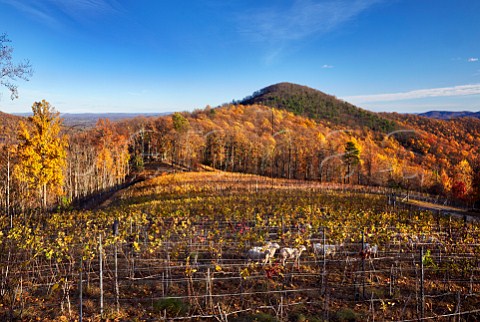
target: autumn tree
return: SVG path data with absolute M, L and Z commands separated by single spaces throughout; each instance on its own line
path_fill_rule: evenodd
M 62 188 L 66 163 L 66 157 L 67 137 L 60 135 L 61 125 L 61 120 L 58 112 L 46 101 L 42 99 L 42 102 L 35 102 L 32 106 L 33 116 L 29 117 L 27 122 L 20 121 L 18 137 L 19 142 L 18 149 L 18 153 L 19 161 L 14 170 L 14 175 L 18 180 L 27 184 L 29 193 L 37 195 L 43 208 L 46 209 L 49 194 L 56 196 L 62 194 Z
M 454 197 L 460 200 L 464 201 L 468 201 L 469 198 L 472 191 L 473 171 L 468 161 L 464 159 L 457 164 L 454 168 L 454 180 L 452 188 L 452 193 Z
M 6 87 L 10 92 L 10 96 L 12 100 L 18 97 L 18 86 L 15 82 L 19 79 L 27 81 L 29 80 L 33 73 L 33 70 L 28 60 L 15 64 L 12 60 L 13 47 L 8 45 L 11 41 L 6 34 L 0 34 L 0 86 Z
M 225 153 L 224 136 L 222 132 L 216 131 L 210 131 L 206 136 L 204 162 L 208 165 L 212 166 L 214 168 L 218 168 L 223 162 L 225 157 Z
M 96 136 L 95 141 L 97 152 L 97 156 L 96 165 L 98 178 L 97 182 L 99 190 L 105 190 L 108 188 L 122 183 L 128 173 L 128 163 L 130 156 L 128 149 L 129 140 L 127 136 L 119 132 L 115 125 L 110 122 L 109 119 L 100 119 L 97 123 L 95 128 Z
M 185 167 L 186 161 L 187 156 L 186 154 L 188 142 L 188 133 L 190 129 L 190 123 L 188 119 L 182 114 L 177 112 L 172 115 L 173 128 L 175 132 L 173 144 L 172 155 L 172 162 L 175 164 L 180 164 Z
M 352 167 L 356 166 L 360 164 L 360 151 L 355 142 L 351 140 L 347 142 L 345 148 L 345 152 L 343 156 L 343 160 L 346 166 L 347 170 L 346 174 L 344 179 L 348 180 L 347 183 L 350 183 L 350 178 L 352 174 Z
M 477 208 L 480 201 L 480 171 L 477 170 L 475 173 L 473 180 L 473 192 L 474 206 L 475 208 L 475 203 L 477 203 Z
M 81 198 L 83 198 L 94 192 L 98 189 L 98 182 L 101 178 L 97 170 L 97 150 L 94 139 L 93 130 L 88 131 L 83 131 L 79 133 L 72 133 L 69 137 L 69 143 L 67 157 L 67 179 L 65 183 L 66 191 L 70 200 L 75 201 Z
M 13 167 L 16 162 L 16 141 L 18 129 L 18 123 L 19 117 L 11 116 L 7 114 L 0 113 L 1 120 L 0 125 L 0 201 L 0 205 L 10 219 L 10 222 L 12 226 L 13 213 L 15 206 L 18 206 L 21 199 L 19 196 L 20 195 L 13 179 Z

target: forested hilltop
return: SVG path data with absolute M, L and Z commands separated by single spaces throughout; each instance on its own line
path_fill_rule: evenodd
M 120 186 L 127 180 L 138 180 L 145 166 L 150 164 L 166 164 L 176 170 L 191 171 L 210 169 L 257 174 L 271 177 L 351 184 L 382 186 L 435 193 L 448 199 L 472 207 L 479 198 L 480 166 L 479 150 L 480 142 L 480 119 L 464 118 L 446 121 L 416 116 L 369 112 L 315 90 L 293 84 L 283 83 L 261 90 L 239 104 L 229 104 L 219 107 L 156 117 L 140 117 L 114 122 L 101 118 L 93 128 L 84 129 L 80 127 L 62 125 L 60 115 L 46 102 L 38 103 L 33 117 L 19 119 L 2 113 L 1 170 L 1 205 L 15 212 L 42 206 L 67 205 Z M 56 167 L 50 166 L 55 159 L 59 162 Z
M 284 109 L 299 115 L 315 119 L 332 127 L 338 127 L 342 128 L 347 127 L 358 129 L 366 128 L 376 131 L 387 133 L 397 128 L 395 122 L 376 113 L 365 110 L 355 106 L 349 103 L 338 99 L 334 96 L 326 94 L 318 90 L 295 84 L 285 82 L 269 86 L 254 93 L 250 96 L 240 101 L 243 105 L 260 104 L 279 109 Z

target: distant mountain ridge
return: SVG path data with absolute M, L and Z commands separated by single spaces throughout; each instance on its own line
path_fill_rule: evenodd
M 480 120 L 480 111 L 478 112 L 464 111 L 457 112 L 451 111 L 428 111 L 430 112 L 420 113 L 416 115 L 432 118 L 444 120 L 448 120 L 457 118 L 466 117 L 470 117 L 479 118 Z
M 340 125 L 355 128 L 369 128 L 374 131 L 387 132 L 394 130 L 397 126 L 394 121 L 376 113 L 362 109 L 344 101 L 315 89 L 300 85 L 284 82 L 266 87 L 239 101 L 240 104 L 247 105 L 258 104 L 289 111 L 295 114 L 326 122 L 331 126 L 335 127 Z
M 75 125 L 90 126 L 94 126 L 99 119 L 103 119 L 107 118 L 111 121 L 118 121 L 131 118 L 140 117 L 156 117 L 163 116 L 171 114 L 170 112 L 165 112 L 161 113 L 60 113 L 61 118 L 63 118 L 63 123 L 68 126 Z M 28 117 L 33 113 L 16 113 L 12 115 Z
M 93 126 L 99 119 L 103 119 L 107 118 L 112 122 L 138 117 L 157 117 L 167 115 L 172 113 L 78 113 L 61 113 L 61 117 L 63 118 L 66 125 L 81 124 Z

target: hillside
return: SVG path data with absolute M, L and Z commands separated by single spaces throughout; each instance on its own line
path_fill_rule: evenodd
M 479 118 L 480 120 L 480 112 L 460 111 L 462 112 L 444 111 L 430 111 L 428 112 L 417 114 L 420 116 L 444 120 L 447 120 L 457 118 L 468 117 Z
M 4 125 L 11 122 L 17 122 L 23 118 L 22 116 L 12 115 L 14 114 L 5 113 L 0 111 L 0 124 Z
M 340 123 L 329 127 L 327 122 L 297 115 L 291 112 L 262 105 L 242 105 L 238 104 L 200 110 L 190 113 L 178 113 L 156 119 L 126 122 L 121 128 L 150 133 L 136 141 L 137 151 L 143 142 L 143 151 L 152 151 L 154 156 L 169 164 L 179 165 L 187 170 L 201 169 L 206 166 L 226 171 L 259 174 L 264 176 L 294 179 L 314 180 L 322 182 L 358 184 L 402 188 L 439 193 L 445 196 L 474 198 L 476 191 L 472 184 L 479 159 L 478 151 L 474 147 L 479 144 L 475 119 L 459 120 L 453 129 L 446 121 L 396 114 L 381 114 L 381 118 L 389 118 L 405 130 L 393 132 L 388 134 L 368 129 L 356 129 Z M 347 150 L 349 144 L 359 150 L 359 162 L 353 162 L 349 168 Z M 452 192 L 452 185 L 464 181 L 468 184 L 464 190 Z M 469 163 L 469 170 L 463 174 L 457 171 L 464 161 Z
M 378 131 L 386 133 L 396 129 L 396 124 L 390 120 L 372 112 L 357 107 L 347 102 L 340 100 L 333 96 L 308 87 L 290 83 L 279 83 L 265 88 L 240 101 L 243 105 L 260 104 L 293 112 L 297 115 L 305 116 L 320 121 L 325 122 L 330 126 L 337 127 L 335 126 L 348 127 L 358 129 L 368 128 L 374 131 Z
M 465 118 L 455 118 L 448 120 L 443 120 L 407 114 L 392 113 L 389 117 L 394 118 L 398 123 L 417 131 L 413 137 L 406 145 L 416 153 L 432 158 L 443 159 L 448 159 L 448 163 L 457 163 L 466 158 L 472 165 L 478 163 L 478 157 L 480 142 L 480 119 L 467 117 Z
M 6 137 L 11 138 L 13 137 L 17 127 L 18 122 L 22 119 L 22 117 L 6 113 L 0 111 L 0 143 L 2 143 L 8 138 Z
M 318 91 L 297 85 L 283 83 L 263 89 L 245 101 L 265 100 L 271 96 L 273 102 L 286 102 L 285 108 L 275 108 L 260 104 L 236 104 L 157 117 L 139 117 L 113 122 L 104 120 L 89 128 L 65 126 L 69 139 L 69 150 L 67 160 L 70 169 L 79 169 L 68 174 L 63 189 L 68 192 L 75 203 L 92 194 L 121 184 L 130 171 L 138 174 L 152 162 L 166 163 L 179 171 L 203 170 L 207 167 L 224 171 L 247 173 L 279 178 L 309 180 L 330 183 L 355 184 L 399 188 L 439 194 L 451 200 L 460 201 L 464 206 L 473 207 L 476 200 L 480 200 L 480 120 L 473 118 L 463 118 L 447 121 L 412 115 L 368 112 Z M 298 111 L 291 111 L 287 104 L 299 104 Z M 298 114 L 306 114 L 315 106 L 316 117 Z M 331 117 L 321 118 L 319 114 L 328 112 Z M 2 169 L 6 172 L 7 162 L 2 162 Z M 392 127 L 400 130 L 384 132 Z M 99 167 L 108 160 L 108 167 Z M 18 200 L 19 206 L 24 200 Z

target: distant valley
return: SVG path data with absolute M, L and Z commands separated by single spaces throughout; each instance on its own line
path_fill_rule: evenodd
M 72 126 L 74 125 L 79 126 L 90 127 L 95 125 L 99 119 L 105 119 L 107 118 L 113 122 L 128 119 L 139 117 L 158 117 L 168 115 L 172 113 L 168 112 L 165 112 L 163 113 L 77 113 L 60 113 L 63 120 L 64 125 L 68 126 Z M 22 116 L 30 116 L 32 113 L 16 113 L 13 115 Z

